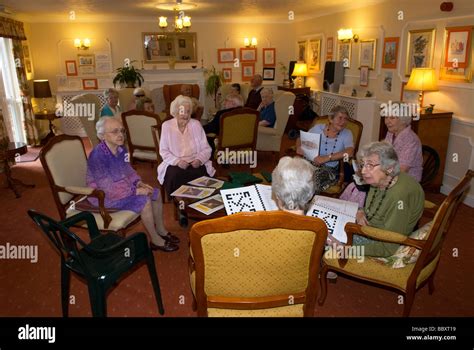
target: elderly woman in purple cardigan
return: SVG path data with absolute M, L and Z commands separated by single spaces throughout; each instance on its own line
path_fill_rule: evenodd
M 97 137 L 103 141 L 95 147 L 89 155 L 87 173 L 87 186 L 105 191 L 105 207 L 123 210 L 127 210 L 139 213 L 151 240 L 150 246 L 154 250 L 159 250 L 170 252 L 178 249 L 179 238 L 168 232 L 164 227 L 162 215 L 163 205 L 157 189 L 142 182 L 140 177 L 129 163 L 127 150 L 123 146 L 125 140 L 124 129 L 120 121 L 113 118 L 102 118 L 96 123 Z M 92 204 L 97 205 L 97 199 L 88 199 Z

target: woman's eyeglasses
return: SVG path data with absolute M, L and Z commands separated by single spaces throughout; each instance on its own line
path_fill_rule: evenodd
M 119 133 L 124 134 L 126 133 L 126 129 L 124 128 L 120 128 L 122 129 L 115 129 L 111 131 L 107 131 L 106 133 L 110 133 L 114 135 L 118 135 Z
M 381 165 L 379 164 L 381 163 L 377 164 L 365 163 L 361 162 L 360 164 L 359 162 L 359 167 L 361 171 L 365 166 L 366 169 L 370 171 L 374 169 L 374 167 Z

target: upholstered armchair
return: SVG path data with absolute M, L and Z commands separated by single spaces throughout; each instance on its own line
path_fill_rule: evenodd
M 97 136 L 95 125 L 100 117 L 100 101 L 97 95 L 91 94 L 82 94 L 71 99 L 71 104 L 94 104 L 94 119 L 92 116 L 86 117 L 82 116 L 78 116 L 79 119 L 91 143 L 92 147 L 95 147 L 100 141 Z
M 289 107 L 294 105 L 295 95 L 290 92 L 277 91 L 274 95 L 276 118 L 276 122 L 273 128 L 267 127 L 259 126 L 257 140 L 257 151 L 270 151 L 279 154 L 283 135 L 289 116 Z
M 327 228 L 322 220 L 306 216 L 293 214 L 282 211 L 270 211 L 265 212 L 240 213 L 225 217 L 196 223 L 190 230 L 190 253 L 189 262 L 191 286 L 195 297 L 193 308 L 197 310 L 198 316 L 221 317 L 225 316 L 288 317 L 312 317 L 319 288 L 318 276 L 321 258 L 327 236 Z
M 323 266 L 321 274 L 322 292 L 319 301 L 320 306 L 324 303 L 327 293 L 327 281 L 325 277 L 328 271 L 331 271 L 354 278 L 362 282 L 368 282 L 373 285 L 395 290 L 404 296 L 404 302 L 403 317 L 409 316 L 416 292 L 428 282 L 429 295 L 434 292 L 434 277 L 440 261 L 442 245 L 458 207 L 469 187 L 474 171 L 469 169 L 461 181 L 451 192 L 439 207 L 433 220 L 407 237 L 398 233 L 352 223 L 346 224 L 345 229 L 347 236 L 347 251 L 351 248 L 354 234 L 381 241 L 400 244 L 401 246 L 393 256 L 386 258 L 372 258 L 363 256 L 363 260 L 345 257 L 331 249 L 326 252 L 323 258 Z

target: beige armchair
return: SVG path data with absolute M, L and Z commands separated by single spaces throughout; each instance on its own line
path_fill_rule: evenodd
M 289 107 L 294 105 L 295 96 L 293 93 L 284 91 L 276 91 L 274 95 L 276 118 L 276 122 L 274 128 L 260 126 L 258 127 L 257 145 L 256 147 L 257 151 L 268 151 L 275 152 L 279 154 L 280 150 L 282 137 L 289 118 Z
M 78 117 L 91 143 L 92 147 L 95 147 L 100 141 L 97 137 L 95 125 L 100 117 L 100 101 L 97 95 L 91 94 L 82 94 L 71 99 L 71 104 L 94 104 L 94 119 L 92 116 L 86 117 L 82 115 Z

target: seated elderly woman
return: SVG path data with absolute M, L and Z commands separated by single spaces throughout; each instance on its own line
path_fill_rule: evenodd
M 160 142 L 160 154 L 163 160 L 158 167 L 158 181 L 163 184 L 168 194 L 169 195 L 182 185 L 204 175 L 213 176 L 215 171 L 210 160 L 211 154 L 211 148 L 208 143 L 203 127 L 199 121 L 191 118 L 192 100 L 188 97 L 180 95 L 171 103 L 170 113 L 174 118 L 166 121 L 162 124 L 162 128 Z
M 411 123 L 412 117 L 408 116 L 401 116 L 399 117 L 389 116 L 384 118 L 384 122 L 388 129 L 385 140 L 393 146 L 397 154 L 400 165 L 400 170 L 412 176 L 416 181 L 420 182 L 422 177 L 423 165 L 422 145 L 420 139 L 411 128 Z M 340 197 L 342 199 L 357 202 L 362 208 L 366 198 L 366 192 L 359 190 L 352 182 L 345 190 Z
M 400 171 L 400 163 L 396 152 L 392 145 L 386 142 L 374 142 L 362 147 L 357 156 L 363 179 L 370 187 L 365 205 L 357 211 L 356 223 L 396 232 L 407 236 L 411 234 L 422 214 L 424 205 L 424 193 L 420 185 L 412 176 Z M 355 235 L 352 245 L 364 246 L 364 254 L 368 256 L 385 257 L 392 256 L 399 247 L 398 244 L 377 241 Z
M 307 161 L 301 158 L 293 158 L 286 156 L 281 158 L 277 166 L 272 173 L 272 193 L 279 209 L 301 215 L 305 215 L 312 197 L 315 190 L 315 183 L 314 174 L 315 168 Z
M 136 103 L 136 110 L 141 111 L 143 111 L 151 113 L 155 113 L 155 108 L 152 99 L 148 97 L 143 97 L 145 98 L 139 99 Z
M 112 88 L 109 88 L 104 91 L 104 95 L 106 100 L 106 103 L 102 109 L 101 108 L 100 115 L 102 117 L 114 117 L 120 120 L 122 111 L 120 107 L 119 105 L 118 107 L 119 98 L 119 94 L 117 90 Z
M 276 120 L 275 103 L 273 99 L 273 90 L 269 88 L 263 88 L 260 93 L 261 97 L 261 102 L 257 109 L 260 113 L 260 119 L 259 126 L 270 127 L 274 127 Z
M 123 127 L 120 121 L 114 118 L 101 118 L 96 125 L 98 139 L 103 140 L 91 152 L 88 159 L 87 176 L 86 180 L 88 186 L 105 191 L 105 207 L 123 210 L 129 210 L 139 214 L 151 239 L 150 245 L 153 250 L 159 250 L 170 252 L 178 249 L 179 238 L 166 231 L 163 222 L 162 211 L 163 205 L 157 189 L 141 181 L 140 177 L 131 166 L 127 158 L 128 154 L 123 145 L 125 140 Z M 88 199 L 94 205 L 98 206 L 97 199 Z
M 316 193 L 320 193 L 337 182 L 339 173 L 339 160 L 353 155 L 354 148 L 352 132 L 346 128 L 349 115 L 345 107 L 339 106 L 335 106 L 331 111 L 328 118 L 328 125 L 317 124 L 308 131 L 311 133 L 321 134 L 319 149 L 319 155 L 311 160 L 316 167 Z M 303 151 L 301 147 L 301 142 L 299 138 L 297 141 L 297 154 L 303 155 Z

